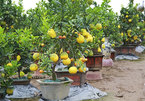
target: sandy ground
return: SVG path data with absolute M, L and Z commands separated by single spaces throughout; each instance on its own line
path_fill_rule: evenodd
M 145 66 L 145 55 L 143 55 L 141 60 L 137 61 L 127 61 L 129 60 L 116 61 L 114 62 L 114 66 L 112 67 L 103 67 L 103 69 L 101 70 L 103 74 L 103 79 L 98 81 L 86 81 L 95 87 L 99 89 L 108 93 L 108 96 L 101 98 L 103 99 L 95 100 L 92 101 L 145 101 Z M 31 83 L 37 87 L 39 88 L 39 84 L 34 80 L 32 80 Z
M 114 62 L 114 66 L 112 67 L 103 67 L 102 71 L 103 75 L 103 79 L 98 81 L 88 81 L 90 84 L 99 89 L 108 93 L 108 96 L 102 99 L 96 101 L 145 101 L 145 66 L 145 58 L 143 55 L 142 60 L 136 61 L 130 61 L 126 60 L 118 61 Z

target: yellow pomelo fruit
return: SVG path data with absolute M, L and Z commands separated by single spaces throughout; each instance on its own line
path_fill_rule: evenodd
M 51 54 L 50 53 L 50 58 L 53 62 L 57 62 L 59 58 L 57 54 L 55 53 Z
M 105 42 L 105 38 L 101 38 L 103 39 L 100 41 Z
M 86 54 L 90 53 L 86 50 L 83 52 Z
M 89 35 L 86 40 L 88 42 L 93 42 L 93 38 L 92 35 Z
M 127 18 L 130 16 L 126 15 L 126 19 Z
M 7 66 L 12 66 L 12 64 L 10 63 L 8 63 Z
M 5 77 L 5 74 L 3 73 L 1 73 L 1 77 Z
M 90 34 L 85 30 L 87 29 L 82 29 L 82 34 L 84 37 L 88 37 Z
M 102 44 L 102 49 L 105 49 L 105 44 Z
M 138 36 L 136 35 L 132 38 L 135 40 L 139 39 L 138 38 Z
M 78 43 L 80 43 L 81 44 L 82 42 L 83 44 L 85 39 L 83 35 L 79 35 L 77 39 L 76 39 Z
M 119 24 L 118 26 L 119 30 L 121 27 Z
M 61 59 L 67 59 L 68 57 L 68 56 L 67 52 L 62 52 L 60 56 Z
M 89 59 L 85 58 L 82 58 L 81 61 L 83 62 L 85 62 Z
M 93 56 L 94 55 L 92 50 L 91 50 L 88 55 L 91 56 Z
M 77 68 L 74 66 L 73 66 L 69 68 L 69 73 L 72 74 L 76 74 L 77 72 Z
M 83 59 L 83 57 L 79 58 L 79 61 L 82 61 Z
M 35 60 L 39 60 L 40 54 L 38 53 L 34 53 L 33 56 L 34 61 Z
M 126 33 L 131 33 L 133 31 L 130 29 L 126 31 L 128 32 Z
M 99 52 L 101 52 L 101 48 L 99 46 L 98 51 Z
M 69 57 L 68 59 L 62 60 L 62 62 L 64 65 L 68 65 L 71 64 L 71 61 Z
M 115 44 L 110 45 L 113 47 L 115 47 Z
M 41 47 L 44 47 L 46 45 L 43 43 L 41 43 Z
M 38 65 L 36 64 L 31 64 L 30 67 L 31 72 L 32 71 L 36 71 L 38 69 Z
M 96 27 L 92 24 L 89 24 L 90 28 L 93 29 Z
M 8 95 L 12 95 L 13 93 L 13 89 L 9 88 L 8 89 L 7 87 L 6 92 Z
M 100 30 L 101 28 L 102 30 L 102 24 L 98 23 L 96 25 L 96 29 Z
M 123 36 L 124 35 L 122 31 L 121 36 Z
M 51 38 L 55 38 L 56 36 L 56 31 L 55 33 L 54 29 L 50 29 L 48 32 L 48 34 Z
M 87 32 L 86 29 L 81 29 L 82 34 L 83 32 Z
M 82 69 L 80 66 L 79 71 L 80 72 L 85 72 L 86 71 L 86 67 Z
M 128 22 L 132 22 L 132 19 L 129 19 Z
M 83 34 L 83 36 L 88 37 L 89 37 L 90 33 L 86 32 L 81 34 Z
M 21 57 L 19 54 L 17 57 L 17 61 L 20 61 Z
M 25 74 L 22 70 L 20 73 L 20 77 L 23 77 Z

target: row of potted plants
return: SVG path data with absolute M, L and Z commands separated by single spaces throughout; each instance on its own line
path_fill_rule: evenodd
M 122 13 L 118 22 L 117 15 L 111 9 L 109 4 L 110 0 L 104 0 L 101 6 L 97 5 L 97 3 L 89 0 L 48 0 L 48 2 L 42 0 L 35 9 L 28 10 L 28 18 L 23 22 L 28 25 L 25 29 L 18 29 L 13 22 L 9 25 L 9 21 L 5 21 L 4 16 L 1 22 L 5 22 L 5 26 L 1 24 L 0 31 L 1 36 L 0 47 L 1 60 L 0 63 L 2 71 L 0 73 L 2 78 L 0 80 L 0 87 L 4 89 L 4 92 L 8 94 L 13 94 L 9 87 L 17 80 L 11 78 L 17 74 L 18 78 L 25 79 L 26 73 L 29 80 L 32 76 L 30 74 L 37 70 L 41 73 L 47 75 L 51 77 L 51 79 L 38 80 L 39 84 L 40 82 L 43 97 L 47 99 L 56 100 L 62 99 L 66 97 L 69 91 L 69 87 L 72 82 L 72 80 L 68 78 L 58 78 L 56 77 L 66 76 L 68 75 L 60 75 L 56 73 L 56 68 L 58 64 L 62 64 L 66 66 L 66 68 L 59 70 L 61 71 L 65 70 L 74 76 L 77 72 L 84 73 L 88 70 L 86 68 L 89 64 L 95 67 L 101 66 L 100 63 L 103 56 L 101 52 L 105 47 L 104 43 L 105 41 L 105 37 L 109 37 L 110 39 L 111 46 L 120 45 L 125 44 L 129 38 L 136 38 L 133 40 L 139 40 L 137 35 L 142 35 L 144 30 L 143 26 L 144 22 L 138 18 L 143 15 L 137 11 L 133 6 L 133 2 L 134 1 L 130 0 L 129 9 L 122 8 L 121 13 Z M 101 54 L 101 56 L 99 60 L 92 58 Z M 59 90 L 62 94 L 62 90 L 64 92 L 62 96 L 58 96 L 60 95 Z M 12 26 L 9 28 L 5 27 L 8 25 Z M 92 64 L 93 61 L 99 64 Z M 94 5 L 94 8 L 91 8 L 91 5 Z M 140 25 L 140 29 L 136 28 Z M 136 12 L 135 17 L 133 12 Z M 86 67 L 85 62 L 88 62 Z M 2 3 L 6 6 L 5 2 Z M 134 31 L 130 30 L 134 28 Z M 34 54 L 31 54 L 33 50 Z M 58 90 L 53 90 L 56 88 Z M 49 87 L 45 85 L 51 86 Z M 57 88 L 58 86 L 61 88 Z M 14 25 L 12 28 L 13 23 Z

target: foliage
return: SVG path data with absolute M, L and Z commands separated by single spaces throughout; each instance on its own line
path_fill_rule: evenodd
M 71 59 L 75 60 L 68 64 L 68 67 L 73 66 L 82 56 L 84 59 L 83 54 L 83 53 L 88 47 L 87 37 L 83 36 L 82 29 L 86 29 L 85 19 L 85 11 L 89 5 L 87 2 L 87 0 L 79 0 L 75 1 L 69 0 L 49 0 L 48 7 L 52 13 L 51 18 L 47 18 L 50 16 L 44 17 L 46 18 L 41 19 L 44 25 L 41 27 L 39 27 L 42 32 L 43 32 L 42 36 L 39 36 L 39 42 L 41 42 L 37 48 L 39 51 L 45 53 L 41 55 L 41 60 L 39 60 L 39 64 L 41 69 L 44 69 L 45 73 L 49 75 L 50 74 L 52 75 L 54 80 L 56 79 L 55 74 L 55 68 L 56 64 L 60 63 L 66 60 L 62 59 L 60 59 L 60 57 L 61 53 L 66 52 L 68 52 L 69 56 L 67 59 Z M 85 66 L 82 61 L 82 63 L 77 67 L 81 67 L 84 68 Z M 58 60 L 54 62 L 51 57 L 51 56 L 53 55 L 55 60 Z M 86 33 L 91 36 L 91 41 L 93 38 L 90 33 Z M 48 29 L 49 26 L 49 29 L 47 33 L 44 29 Z M 45 46 L 40 45 L 43 43 Z M 48 23 L 50 19 L 51 23 Z M 47 26 L 45 26 L 45 24 L 46 22 Z M 71 61 L 69 60 L 68 60 L 69 62 Z M 81 40 L 82 42 L 79 41 Z M 58 54 L 58 59 L 57 57 Z M 80 37 L 81 35 L 81 39 Z
M 119 37 L 120 37 L 119 31 L 118 28 L 118 15 L 114 13 L 110 5 L 109 6 L 110 0 L 103 0 L 102 4 L 101 5 L 97 5 L 97 3 L 94 3 L 94 6 L 96 6 L 87 10 L 88 15 L 87 18 L 90 26 L 89 27 L 90 30 L 93 34 L 95 38 L 94 39 L 96 40 L 94 44 L 94 46 L 95 44 L 97 48 L 98 47 L 102 44 L 100 40 L 104 37 L 109 37 L 110 44 L 111 43 L 120 44 L 121 40 Z M 97 28 L 96 28 L 98 23 L 102 24 L 102 28 L 101 30 L 97 30 Z
M 122 35 L 124 45 L 129 44 L 135 44 L 140 43 L 141 40 L 140 40 L 142 36 L 143 33 L 140 31 L 140 26 L 139 28 L 140 24 L 139 21 L 141 21 L 142 17 L 141 18 L 142 14 L 142 13 L 138 11 L 137 12 L 136 6 L 133 6 L 133 1 L 135 0 L 130 0 L 130 2 L 127 8 L 122 7 L 121 11 L 120 12 L 121 14 L 119 18 L 119 22 L 121 27 L 120 29 L 120 33 L 123 33 L 123 37 Z
M 4 29 L 8 31 L 13 30 L 13 28 L 24 28 L 25 26 L 25 20 L 27 16 L 26 17 L 26 13 L 25 15 L 24 12 L 22 4 L 22 0 L 19 0 L 19 4 L 18 6 L 14 3 L 12 3 L 12 0 L 0 0 L 0 27 L 1 25 Z
M 121 15 L 119 16 L 114 12 L 109 4 L 111 0 L 103 0 L 102 4 L 98 5 L 96 1 L 90 0 L 42 0 L 38 3 L 36 8 L 28 10 L 26 15 L 24 12 L 22 4 L 23 0 L 19 0 L 19 4 L 17 5 L 10 0 L 1 0 L 0 3 L 0 49 L 0 64 L 6 71 L 10 71 L 4 64 L 13 61 L 18 55 L 21 58 L 18 63 L 22 64 L 17 66 L 17 70 L 20 78 L 20 71 L 24 70 L 26 73 L 30 71 L 27 68 L 30 64 L 32 60 L 31 55 L 32 55 L 32 51 L 36 51 L 40 53 L 40 58 L 38 63 L 40 67 L 39 69 L 44 70 L 46 75 L 52 75 L 54 80 L 56 79 L 55 74 L 55 69 L 56 65 L 60 63 L 67 64 L 68 69 L 72 66 L 79 68 L 85 68 L 84 61 L 86 61 L 82 59 L 85 59 L 84 55 L 87 56 L 92 53 L 92 49 L 98 50 L 101 52 L 101 48 L 103 41 L 102 41 L 105 37 L 109 37 L 110 43 L 118 45 L 123 44 L 137 43 L 144 39 L 145 27 L 145 17 L 142 13 L 137 11 L 136 6 L 133 6 L 133 1 L 135 0 L 131 0 L 127 8 L 122 7 L 121 12 L 120 10 Z M 69 60 L 66 63 L 66 59 L 61 59 L 61 54 L 65 52 L 66 53 L 70 56 L 66 58 Z M 38 68 L 36 64 L 31 65 L 37 68 L 31 68 L 34 70 Z M 8 74 L 10 78 L 13 75 Z M 12 73 L 16 70 L 12 69 Z M 37 56 L 34 58 L 39 58 Z
M 21 65 L 19 64 L 18 63 L 18 62 L 14 60 L 12 61 L 6 65 L 5 65 L 1 67 L 0 68 L 1 71 L 0 72 L 1 77 L 0 80 L 0 87 L 3 88 L 7 88 L 12 85 L 13 81 L 12 76 L 16 74 L 17 68 Z
M 30 30 L 28 29 L 18 29 L 14 31 L 8 32 L 4 32 L 4 28 L 0 27 L 0 39 L 1 37 L 0 44 L 0 65 L 2 66 L 6 63 L 12 61 L 10 60 L 16 59 L 17 55 L 20 55 L 21 58 L 19 62 L 21 65 L 21 67 L 18 68 L 18 72 L 20 73 L 20 70 L 22 69 L 22 65 L 24 67 L 26 67 L 30 64 L 31 60 L 31 50 L 35 49 L 34 48 L 33 42 L 35 39 L 36 38 L 32 35 Z

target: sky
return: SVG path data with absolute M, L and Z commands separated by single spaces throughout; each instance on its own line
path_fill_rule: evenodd
M 123 5 L 125 7 L 128 5 L 129 1 L 130 0 L 111 0 L 110 4 L 112 7 L 114 12 L 118 12 L 119 13 L 121 9 L 121 5 Z M 31 8 L 35 8 L 36 7 L 36 3 L 37 3 L 42 0 L 23 0 L 23 5 L 25 10 L 27 10 Z M 134 0 L 134 4 L 139 3 L 141 3 L 141 5 L 143 0 Z M 95 1 L 99 4 L 101 4 L 102 0 L 93 0 Z M 13 0 L 11 1 L 15 1 L 17 4 L 19 0 Z

